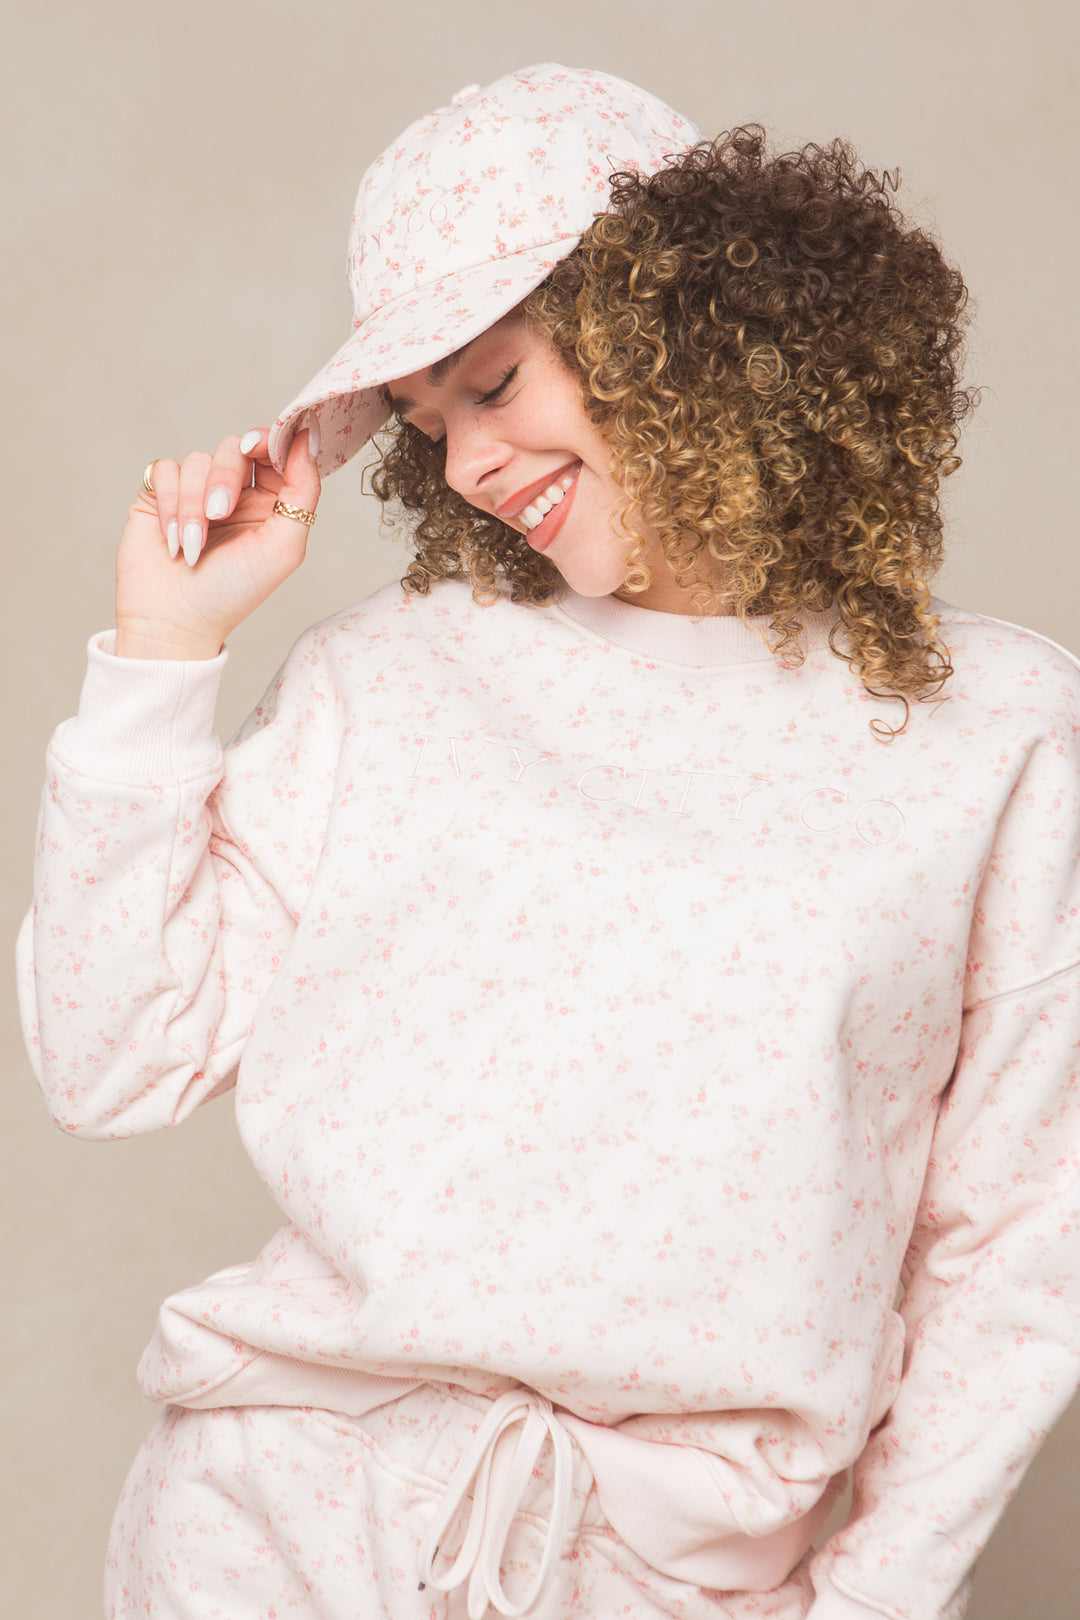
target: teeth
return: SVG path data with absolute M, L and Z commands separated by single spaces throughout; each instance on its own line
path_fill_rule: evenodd
M 520 516 L 528 529 L 534 529 L 552 509 L 556 505 L 560 503 L 572 485 L 576 474 L 570 474 L 563 477 L 558 484 L 554 483 L 546 488 L 541 495 L 535 498 L 533 503 L 525 507 Z

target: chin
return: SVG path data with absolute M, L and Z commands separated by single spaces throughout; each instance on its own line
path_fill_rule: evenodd
M 567 586 L 580 596 L 593 598 L 607 596 L 621 588 L 625 581 L 625 570 L 620 568 L 589 566 L 575 566 L 571 562 L 562 567 L 557 560 L 549 555 L 550 559 L 555 565 Z

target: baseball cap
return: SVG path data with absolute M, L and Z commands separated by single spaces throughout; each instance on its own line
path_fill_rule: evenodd
M 607 210 L 611 174 L 628 168 L 651 174 L 701 139 L 696 127 L 655 96 L 611 74 L 548 63 L 513 72 L 485 88 L 466 86 L 449 103 L 411 124 L 369 167 L 361 181 L 350 230 L 348 276 L 354 311 L 352 336 L 277 418 L 269 436 L 269 456 L 282 471 L 293 435 L 304 419 L 317 418 L 320 432 L 319 470 L 323 476 L 341 466 L 366 443 L 390 415 L 381 385 L 434 364 L 476 337 L 515 307 L 573 250 L 593 218 Z

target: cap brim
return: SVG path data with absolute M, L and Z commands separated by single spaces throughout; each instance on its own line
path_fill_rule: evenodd
M 269 454 L 275 466 L 282 472 L 294 434 L 305 415 L 318 417 L 321 442 L 317 466 L 322 477 L 337 469 L 359 451 L 390 415 L 380 385 L 433 365 L 488 329 L 541 283 L 556 264 L 573 251 L 581 236 L 575 235 L 466 269 L 390 300 L 368 318 L 276 420 L 269 435 Z

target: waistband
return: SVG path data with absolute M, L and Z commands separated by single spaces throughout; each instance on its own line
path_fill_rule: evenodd
M 491 1600 L 498 1573 L 498 1527 L 513 1518 L 528 1460 L 550 1451 L 560 1477 L 566 1478 L 568 1447 L 588 1464 L 604 1518 L 629 1549 L 658 1573 L 709 1591 L 769 1592 L 784 1581 L 810 1547 L 846 1482 L 846 1469 L 830 1476 L 824 1452 L 795 1415 L 778 1410 L 634 1416 L 612 1425 L 587 1421 L 513 1378 L 462 1369 L 424 1369 L 420 1376 L 305 1361 L 232 1338 L 215 1313 L 203 1311 L 207 1289 L 233 1279 L 244 1288 L 249 1268 L 240 1266 L 165 1302 L 155 1337 L 140 1363 L 140 1385 L 150 1399 L 190 1408 L 273 1406 L 322 1409 L 356 1418 L 391 1406 L 419 1388 L 467 1390 L 479 1413 L 468 1465 L 462 1457 L 448 1486 L 440 1530 L 430 1546 L 425 1585 L 447 1579 L 445 1535 L 471 1491 L 470 1521 L 450 1567 L 463 1572 L 466 1540 L 472 1555 L 467 1578 Z M 537 1580 L 546 1580 L 560 1537 L 555 1526 L 538 1567 Z

